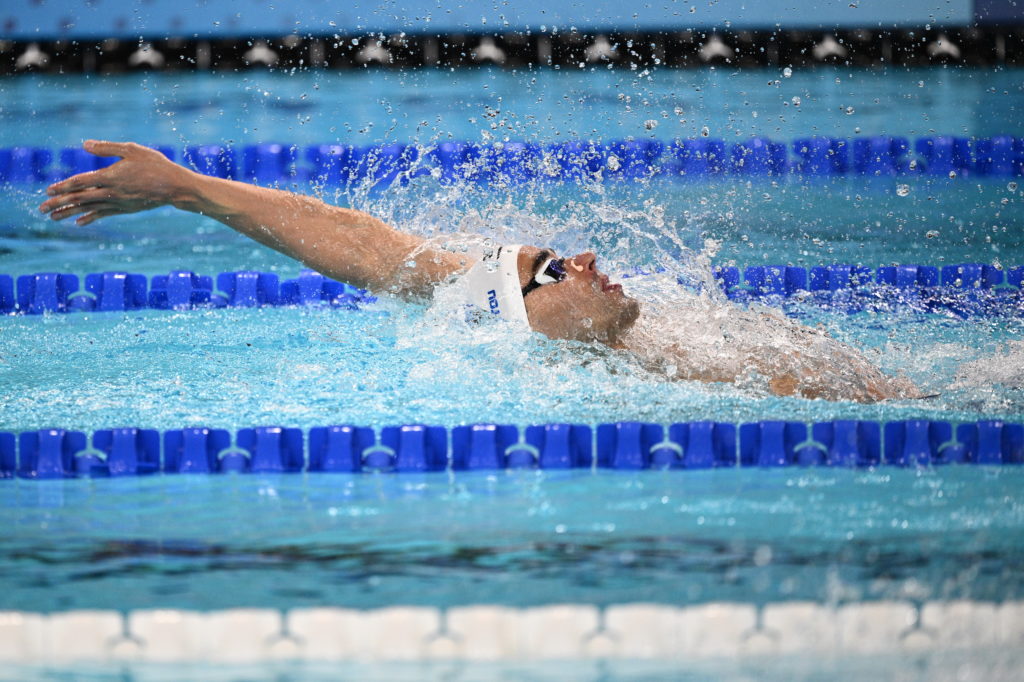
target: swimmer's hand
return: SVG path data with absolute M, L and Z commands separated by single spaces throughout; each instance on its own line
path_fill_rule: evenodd
M 89 140 L 82 145 L 86 151 L 101 157 L 120 157 L 119 161 L 108 167 L 76 175 L 47 187 L 48 198 L 38 209 L 56 222 L 77 215 L 76 224 L 85 225 L 104 217 L 138 212 L 169 204 L 174 204 L 183 197 L 193 172 L 172 162 L 158 151 L 133 143 L 123 143 Z

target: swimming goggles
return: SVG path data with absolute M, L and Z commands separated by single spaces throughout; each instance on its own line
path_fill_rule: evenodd
M 552 257 L 545 261 L 543 265 L 538 269 L 534 277 L 526 286 L 522 288 L 522 295 L 524 299 L 527 294 L 543 285 L 560 282 L 566 279 L 567 275 L 564 258 L 556 258 Z

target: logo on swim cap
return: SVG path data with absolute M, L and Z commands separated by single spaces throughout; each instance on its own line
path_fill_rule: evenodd
M 523 298 L 518 270 L 518 257 L 521 247 L 517 245 L 502 247 L 483 253 L 480 260 L 464 275 L 467 302 L 477 306 L 480 310 L 491 313 L 496 316 L 528 326 L 529 322 Z

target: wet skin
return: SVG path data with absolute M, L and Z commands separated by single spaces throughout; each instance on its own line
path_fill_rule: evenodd
M 621 285 L 612 283 L 596 266 L 596 256 L 591 252 L 585 252 L 565 260 L 566 277 L 563 281 L 545 284 L 529 292 L 524 299 L 530 324 L 533 329 L 553 338 L 603 343 L 612 347 L 622 348 L 621 336 L 636 322 L 640 310 L 639 303 L 623 293 Z M 549 250 L 525 246 L 520 251 L 518 263 L 521 286 L 526 286 L 535 276 L 534 268 L 541 253 L 551 258 L 556 255 Z

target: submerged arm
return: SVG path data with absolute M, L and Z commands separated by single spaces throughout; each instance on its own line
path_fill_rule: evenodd
M 855 349 L 813 329 L 786 322 L 787 327 L 801 331 L 786 349 L 782 344 L 744 347 L 728 344 L 718 348 L 718 353 L 702 354 L 699 358 L 678 344 L 672 343 L 653 345 L 658 350 L 652 355 L 650 343 L 639 342 L 632 349 L 650 369 L 665 373 L 672 379 L 713 383 L 734 383 L 752 373 L 763 377 L 772 393 L 779 396 L 798 396 L 810 399 L 843 400 L 871 403 L 882 400 L 920 397 L 920 392 L 907 378 L 888 376 Z M 762 316 L 763 324 L 780 324 L 777 318 Z M 761 328 L 760 333 L 770 333 L 770 329 Z
M 77 224 L 84 225 L 103 217 L 134 212 L 167 205 L 214 218 L 237 231 L 328 276 L 357 286 L 417 297 L 429 296 L 434 285 L 468 266 L 456 255 L 430 247 L 422 238 L 396 230 L 377 218 L 356 210 L 328 205 L 312 197 L 199 174 L 173 163 L 157 151 L 132 143 L 87 141 L 84 149 L 100 156 L 118 156 L 121 160 L 106 168 L 74 176 L 47 188 L 50 197 L 39 208 L 56 221 L 78 215 Z

